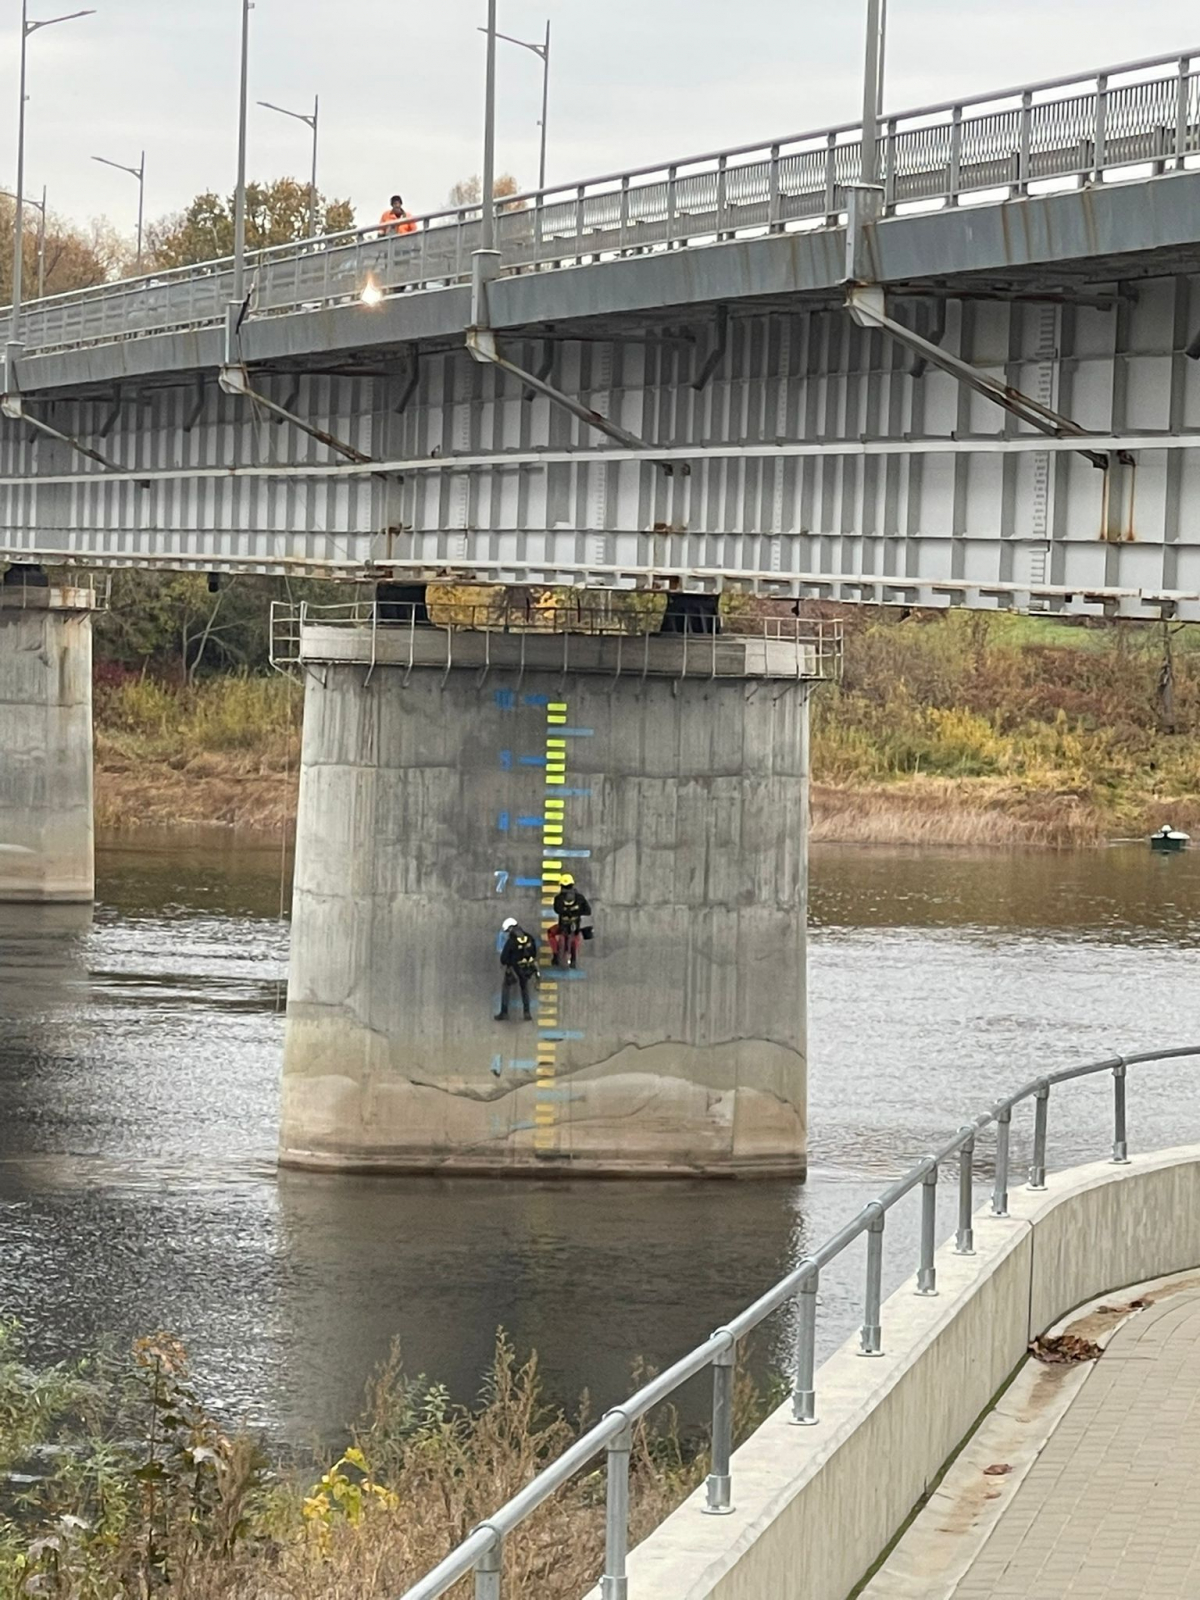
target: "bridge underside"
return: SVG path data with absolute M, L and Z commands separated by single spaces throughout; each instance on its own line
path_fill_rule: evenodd
M 224 392 L 208 334 L 166 336 L 22 362 L 24 416 L 0 423 L 0 559 L 48 564 L 164 566 L 388 579 L 752 591 L 833 599 L 1200 618 L 1200 527 L 1187 509 L 1200 495 L 1200 365 L 1190 357 L 1200 325 L 1200 172 L 877 224 L 868 236 L 891 316 L 952 360 L 1085 430 L 1090 438 L 1046 437 L 888 332 L 856 325 L 843 306 L 837 232 L 767 238 L 501 280 L 493 289 L 499 353 L 529 377 L 474 359 L 464 344 L 462 289 L 395 295 L 378 313 L 356 307 L 247 323 L 243 346 L 250 394 Z

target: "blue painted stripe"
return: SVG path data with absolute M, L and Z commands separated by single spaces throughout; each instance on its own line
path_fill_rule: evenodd
M 568 849 L 556 848 L 556 858 L 590 859 L 592 852 L 588 849 Z
M 537 1101 L 560 1101 L 569 1102 L 583 1097 L 580 1092 L 567 1088 L 538 1088 L 537 1095 Z
M 555 983 L 585 980 L 587 973 L 582 969 L 559 969 L 549 965 L 543 972 L 542 976 Z
M 528 706 L 545 706 L 549 704 L 549 696 L 544 694 L 524 694 L 522 697 L 522 703 Z
M 550 1041 L 576 1041 L 584 1039 L 585 1035 L 582 1031 L 574 1031 L 539 1028 L 543 1038 Z
M 537 756 L 524 755 L 519 758 L 519 763 L 524 766 L 539 767 L 546 767 L 546 759 L 545 755 Z
M 511 1070 L 534 1070 L 537 1064 L 535 1059 L 510 1059 L 508 1064 Z
M 592 792 L 590 788 L 571 788 L 558 786 L 558 792 L 561 796 L 568 797 L 587 798 L 591 796 Z
M 585 738 L 594 736 L 594 730 L 589 728 L 577 728 L 564 726 L 558 728 L 556 732 L 558 736 L 573 737 L 580 737 Z
M 527 815 L 524 816 L 520 815 L 516 818 L 518 827 L 527 828 L 542 828 L 545 824 L 545 818 L 541 816 Z
M 515 886 L 525 888 L 541 888 L 543 883 L 542 878 L 522 877 L 517 877 L 514 881 Z

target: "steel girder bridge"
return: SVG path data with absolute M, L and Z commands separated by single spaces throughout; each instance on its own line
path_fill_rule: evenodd
M 5 356 L 0 439 L 0 558 L 9 562 L 297 573 L 368 579 L 722 590 L 924 605 L 955 604 L 1200 619 L 1200 615 L 1200 283 L 1200 50 L 883 117 L 864 186 L 863 127 L 852 123 L 506 199 L 493 258 L 481 256 L 477 209 L 423 217 L 414 235 L 345 234 L 252 255 L 249 298 L 231 311 L 232 262 L 222 261 L 33 302 Z

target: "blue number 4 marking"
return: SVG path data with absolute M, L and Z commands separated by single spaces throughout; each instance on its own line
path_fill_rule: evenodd
M 502 894 L 508 881 L 509 875 L 507 871 L 496 869 L 493 874 L 496 880 L 496 894 Z
M 512 750 L 502 749 L 499 753 L 501 770 L 511 771 L 513 764 Z

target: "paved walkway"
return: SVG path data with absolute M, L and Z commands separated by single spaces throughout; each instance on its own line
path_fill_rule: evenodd
M 1195 1600 L 1200 1596 L 1200 1291 L 1175 1296 L 1138 1314 L 1117 1331 L 953 1595 L 956 1600 Z

